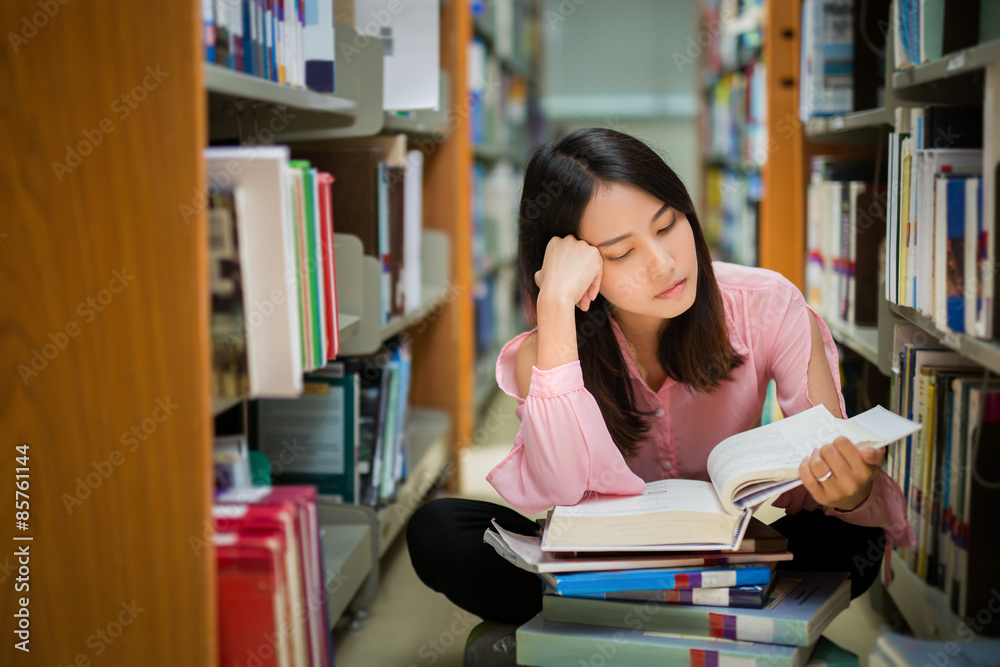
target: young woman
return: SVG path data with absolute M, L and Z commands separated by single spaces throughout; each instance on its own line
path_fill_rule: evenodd
M 596 128 L 577 131 L 536 151 L 527 166 L 519 215 L 519 277 L 529 317 L 536 328 L 509 341 L 496 362 L 499 387 L 517 400 L 521 424 L 511 452 L 486 478 L 513 508 L 529 515 L 556 505 L 574 505 L 589 492 L 629 495 L 643 492 L 645 482 L 668 478 L 707 479 L 706 460 L 713 447 L 727 437 L 759 425 L 767 387 L 774 378 L 778 403 L 786 416 L 823 403 L 835 417 L 845 417 L 836 349 L 826 324 L 807 305 L 797 288 L 777 272 L 712 261 L 690 198 L 676 174 L 644 143 L 620 132 Z M 882 470 L 883 454 L 838 437 L 801 463 L 803 485 L 774 501 L 787 512 L 774 526 L 788 538 L 796 569 L 850 572 L 854 597 L 873 583 L 885 546 L 910 545 L 913 539 L 899 488 Z M 406 532 L 412 563 L 423 582 L 461 607 L 488 620 L 520 624 L 541 608 L 540 579 L 505 562 L 481 539 L 492 518 L 515 533 L 536 534 L 537 524 L 515 511 L 495 504 L 461 499 L 439 499 L 426 504 L 413 517 Z

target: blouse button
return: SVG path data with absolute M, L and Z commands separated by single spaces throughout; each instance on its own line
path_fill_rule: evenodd
M 665 415 L 665 411 L 661 408 L 662 409 L 657 409 L 655 413 L 656 417 L 662 417 Z
M 672 470 L 672 465 L 669 461 L 665 461 L 662 465 L 663 465 L 663 470 L 668 471 Z

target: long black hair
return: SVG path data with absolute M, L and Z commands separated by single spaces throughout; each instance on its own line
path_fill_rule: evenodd
M 534 152 L 526 169 L 519 213 L 518 276 L 528 320 L 536 325 L 538 289 L 533 276 L 542 266 L 546 246 L 551 238 L 577 234 L 583 213 L 598 188 L 618 184 L 636 187 L 686 215 L 692 230 L 697 253 L 698 271 L 695 304 L 673 319 L 661 336 L 658 352 L 659 362 L 668 376 L 698 391 L 712 393 L 746 360 L 730 344 L 722 299 L 713 271 L 711 256 L 689 194 L 678 176 L 649 146 L 632 136 L 610 129 L 590 128 L 573 132 L 559 140 L 545 144 Z M 625 456 L 633 455 L 649 429 L 649 414 L 639 408 L 625 362 L 609 321 L 614 307 L 602 296 L 598 296 L 587 312 L 575 309 L 577 343 L 586 388 L 594 395 L 613 439 Z

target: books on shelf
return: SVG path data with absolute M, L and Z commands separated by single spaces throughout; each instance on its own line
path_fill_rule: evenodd
M 339 359 L 307 375 L 302 396 L 295 399 L 256 400 L 250 407 L 250 443 L 253 448 L 264 453 L 270 461 L 273 480 L 276 485 L 313 484 L 324 498 L 343 503 L 381 507 L 395 500 L 398 483 L 408 475 L 405 464 L 407 458 L 411 353 L 410 343 L 391 342 L 373 356 Z
M 243 73 L 270 81 L 327 93 L 335 91 L 335 45 L 333 12 L 334 0 L 202 0 L 202 16 L 206 61 Z
M 273 656 L 264 664 L 317 666 L 330 664 L 332 653 L 324 586 L 315 488 L 308 486 L 292 487 L 254 487 L 233 489 L 218 496 L 212 510 L 215 531 L 213 537 L 218 565 L 220 634 L 219 640 L 220 664 L 239 662 L 260 646 L 261 638 L 276 635 L 285 638 L 273 646 Z
M 939 330 L 988 338 L 993 336 L 993 300 L 996 278 L 989 269 L 989 250 L 996 232 L 994 216 L 984 214 L 982 207 L 982 178 L 983 154 L 981 149 L 955 146 L 981 143 L 982 129 L 980 117 L 961 109 L 946 110 L 929 107 L 897 110 L 897 131 L 890 136 L 889 197 L 886 254 L 886 297 L 890 302 L 914 308 L 932 318 Z
M 246 202 L 241 188 L 210 193 L 208 217 L 209 240 L 208 247 L 212 310 L 211 318 L 213 389 L 212 394 L 217 397 L 239 397 L 247 394 L 248 389 L 246 334 L 243 326 L 244 316 L 244 293 L 241 274 L 242 265 L 239 228 L 246 214 Z
M 710 453 L 707 464 L 710 481 L 671 479 L 647 483 L 644 494 L 629 497 L 593 495 L 574 506 L 557 506 L 550 513 L 542 540 L 542 550 L 549 551 L 668 550 L 733 550 L 739 548 L 754 508 L 766 500 L 799 486 L 798 467 L 809 453 L 843 435 L 860 447 L 882 447 L 916 431 L 920 426 L 879 406 L 850 419 L 837 419 L 821 404 L 795 415 L 722 440 Z
M 807 254 L 805 295 L 808 303 L 826 319 L 835 319 L 849 324 L 872 326 L 877 323 L 881 261 L 884 256 L 885 218 L 886 195 L 884 185 L 876 190 L 870 178 L 876 175 L 874 163 L 862 161 L 847 161 L 817 156 L 812 159 L 812 174 L 807 193 Z
M 897 325 L 895 339 L 895 365 L 892 376 L 894 409 L 921 422 L 925 428 L 889 453 L 886 470 L 900 484 L 908 503 L 908 512 L 917 540 L 916 546 L 900 553 L 908 568 L 929 586 L 942 590 L 952 611 L 965 617 L 988 602 L 991 590 L 1000 583 L 990 557 L 997 547 L 992 514 L 1000 496 L 991 486 L 991 472 L 998 469 L 996 426 L 1000 401 L 1000 382 L 995 378 L 986 381 L 982 369 L 955 352 L 921 343 L 907 343 L 923 335 L 914 325 Z
M 897 29 L 895 53 L 895 61 L 897 69 L 904 69 L 936 61 L 949 54 L 1000 37 L 1000 15 L 997 11 L 996 3 L 989 0 L 895 0 L 894 25 Z
M 364 254 L 376 258 L 381 268 L 381 316 L 383 325 L 391 318 L 405 314 L 408 307 L 419 302 L 421 291 L 419 264 L 422 215 L 418 206 L 421 200 L 414 190 L 422 185 L 422 158 L 407 150 L 406 135 L 398 135 L 349 139 L 326 143 L 321 147 L 294 150 L 296 159 L 307 160 L 315 167 L 332 175 L 335 180 L 333 190 L 333 213 L 338 233 L 348 233 L 359 237 L 363 245 Z M 416 267 L 407 268 L 407 259 L 418 258 Z M 407 191 L 413 195 L 413 207 L 407 204 Z

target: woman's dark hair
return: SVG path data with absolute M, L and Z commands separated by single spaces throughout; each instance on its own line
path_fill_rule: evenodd
M 549 239 L 578 234 L 579 222 L 596 189 L 620 183 L 638 188 L 686 215 L 692 228 L 698 261 L 697 296 L 691 308 L 671 320 L 660 339 L 658 358 L 666 374 L 698 391 L 713 393 L 745 360 L 730 344 L 722 299 L 711 263 L 711 256 L 689 195 L 679 177 L 650 147 L 632 136 L 610 129 L 588 127 L 542 146 L 533 154 L 526 169 L 519 213 L 518 275 L 528 320 L 535 325 L 538 289 L 533 276 L 541 268 Z M 613 307 L 603 296 L 598 296 L 587 312 L 575 309 L 577 340 L 585 386 L 594 395 L 614 441 L 625 456 L 632 456 L 648 431 L 650 414 L 638 407 L 626 364 L 609 321 Z

